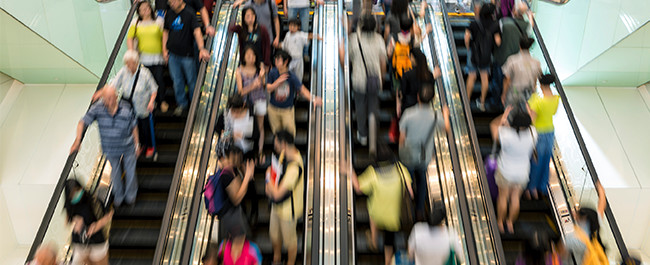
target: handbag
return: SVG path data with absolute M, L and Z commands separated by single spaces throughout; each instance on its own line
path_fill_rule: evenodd
M 395 165 L 399 173 L 402 186 L 402 206 L 400 216 L 400 222 L 401 230 L 408 234 L 409 234 L 414 224 L 415 219 L 413 214 L 414 212 L 414 204 L 412 199 L 408 191 L 407 185 L 404 174 L 401 165 L 398 161 Z
M 495 180 L 495 173 L 498 167 L 496 151 L 497 149 L 497 143 L 498 142 L 494 141 L 491 153 L 485 160 L 485 167 L 486 175 L 491 196 L 494 202 L 498 196 L 499 190 Z
M 395 143 L 399 141 L 400 134 L 399 129 L 399 121 L 397 117 L 392 117 L 389 129 L 389 140 L 391 143 Z

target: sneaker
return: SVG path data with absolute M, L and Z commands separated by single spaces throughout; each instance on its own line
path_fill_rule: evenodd
M 146 153 L 146 158 L 150 158 L 153 157 L 154 153 L 154 149 L 153 147 L 149 147 L 149 149 L 148 147 L 146 151 L 145 155 Z
M 368 138 L 367 140 L 368 136 L 364 137 L 359 134 L 359 132 L 357 132 L 357 140 L 361 145 L 365 147 L 366 145 L 367 147 Z
M 176 107 L 173 113 L 174 116 L 181 116 L 184 110 L 185 109 L 181 106 L 177 106 L 179 107 Z
M 485 107 L 485 104 L 481 102 L 480 103 L 480 99 L 476 99 L 475 103 L 477 107 L 481 112 L 485 112 L 486 111 Z
M 163 101 L 160 105 L 160 109 L 162 113 L 166 113 L 167 112 L 169 108 L 169 104 L 165 101 Z

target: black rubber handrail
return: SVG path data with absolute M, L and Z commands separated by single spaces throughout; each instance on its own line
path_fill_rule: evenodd
M 574 114 L 569 104 L 568 99 L 553 64 L 549 53 L 536 22 L 533 17 L 533 29 L 535 36 L 551 75 L 553 75 L 556 81 L 555 86 L 567 115 L 585 162 L 595 188 L 595 184 L 600 181 L 579 128 Z M 611 228 L 611 231 L 618 246 L 622 259 L 626 260 L 630 257 L 629 253 L 619 229 L 608 201 L 605 211 L 605 215 Z
M 445 2 L 441 1 L 443 17 L 446 28 L 448 45 L 451 49 L 451 53 L 461 97 L 463 104 L 463 108 L 471 141 L 472 151 L 475 160 L 481 188 L 482 198 L 492 198 L 488 188 L 487 175 L 484 168 L 483 159 L 480 154 L 480 150 L 475 126 L 469 103 L 469 97 L 466 92 L 465 81 L 461 73 L 460 62 L 453 37 L 453 33 L 449 19 Z M 504 253 L 500 234 L 497 227 L 495 208 L 491 199 L 485 199 L 484 202 L 490 226 L 491 234 L 495 250 L 495 254 L 498 264 L 506 264 L 505 253 Z
M 27 259 L 28 261 L 32 259 L 36 251 L 42 242 L 48 229 L 60 198 L 63 192 L 65 182 L 70 174 L 75 162 L 78 151 L 74 151 L 68 155 L 65 165 L 55 188 L 37 233 L 30 249 Z M 132 20 L 137 10 L 137 5 L 132 4 L 118 36 L 98 84 L 96 90 L 101 89 L 106 83 L 125 38 Z M 80 142 L 84 142 L 85 130 L 81 137 Z M 89 106 L 92 104 L 92 101 Z
M 171 222 L 173 218 L 172 213 L 175 207 L 177 194 L 179 190 L 182 173 L 183 168 L 190 142 L 192 127 L 195 125 L 193 124 L 202 92 L 208 61 L 201 62 L 197 78 L 190 108 L 187 118 L 180 147 L 179 152 L 175 166 L 174 173 L 163 218 L 154 256 L 153 264 L 161 264 L 168 238 Z M 217 21 L 218 8 L 222 7 L 222 0 L 218 0 L 214 8 L 214 14 L 210 23 L 214 27 Z M 205 47 L 208 51 L 212 51 L 213 36 L 208 36 Z M 211 56 L 221 56 L 212 53 Z
M 463 180 L 463 176 L 459 160 L 458 149 L 456 145 L 454 130 L 446 131 L 450 153 L 456 188 L 461 216 L 461 222 L 465 236 L 465 240 L 468 252 L 469 262 L 468 264 L 479 264 L 479 260 L 475 237 L 473 232 L 473 228 L 471 222 L 471 215 L 469 209 L 469 204 L 467 198 L 465 184 Z M 443 89 L 445 89 L 441 78 L 436 79 L 437 89 L 436 89 L 442 108 L 449 106 Z M 430 32 L 429 40 L 429 44 L 431 51 L 431 56 L 435 64 L 441 62 L 437 56 L 434 40 L 434 34 Z M 426 13 L 434 12 L 427 6 Z M 429 17 L 431 16 L 425 16 L 425 23 Z M 428 22 L 432 24 L 433 20 Z
M 203 144 L 202 150 L 203 150 L 196 179 L 195 189 L 193 193 L 190 211 L 188 218 L 187 226 L 181 257 L 180 264 L 191 264 L 193 244 L 197 223 L 201 209 L 202 191 L 206 176 L 214 132 L 220 104 L 223 96 L 225 76 L 228 71 L 228 63 L 222 64 L 218 71 L 218 78 L 216 84 L 215 99 L 212 106 L 211 115 L 206 132 L 206 139 Z M 226 54 L 231 54 L 232 46 L 233 32 L 228 31 L 225 41 L 224 53 L 223 53 L 225 63 L 227 58 Z M 236 8 L 233 8 L 231 15 L 228 21 L 230 23 L 236 20 L 238 13 Z M 238 56 L 236 53 L 230 56 Z M 225 30 L 229 30 L 227 25 Z

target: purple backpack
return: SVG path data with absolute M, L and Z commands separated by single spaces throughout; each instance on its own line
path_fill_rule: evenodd
M 218 215 L 223 208 L 226 202 L 227 198 L 224 187 L 220 184 L 220 178 L 222 171 L 220 168 L 215 174 L 209 176 L 208 180 L 203 189 L 205 206 L 207 210 L 210 215 Z

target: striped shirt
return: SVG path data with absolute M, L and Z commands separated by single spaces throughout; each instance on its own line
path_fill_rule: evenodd
M 82 120 L 86 126 L 90 125 L 93 121 L 97 121 L 100 135 L 102 149 L 104 153 L 109 156 L 118 156 L 135 149 L 133 137 L 132 133 L 137 123 L 135 117 L 129 104 L 122 101 L 119 102 L 118 109 L 115 115 L 111 115 L 101 99 L 92 105 L 85 115 Z

